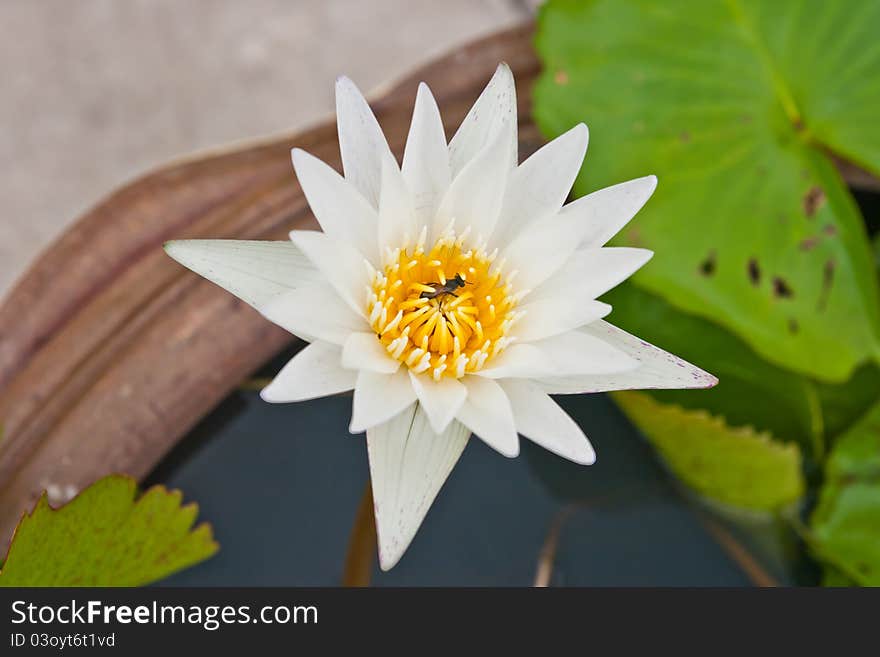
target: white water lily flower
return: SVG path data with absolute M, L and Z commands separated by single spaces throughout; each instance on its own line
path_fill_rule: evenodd
M 340 78 L 336 88 L 338 126 L 344 177 L 310 154 L 295 148 L 291 156 L 301 186 L 323 231 L 292 231 L 289 243 L 215 240 L 175 241 L 165 247 L 170 256 L 256 307 L 266 318 L 309 342 L 261 393 L 268 402 L 294 402 L 354 390 L 350 431 L 366 433 L 382 569 L 390 569 L 401 558 L 472 433 L 506 457 L 519 454 L 519 434 L 576 463 L 593 464 L 596 455 L 582 430 L 548 395 L 642 388 L 705 388 L 718 382 L 713 376 L 601 320 L 612 310 L 596 298 L 634 273 L 653 255 L 649 250 L 602 246 L 633 217 L 654 191 L 657 178 L 650 176 L 611 186 L 563 206 L 587 150 L 588 130 L 583 123 L 549 143 L 517 167 L 517 117 L 514 81 L 510 69 L 502 63 L 448 145 L 435 99 L 425 84 L 420 85 L 402 163 L 399 167 L 367 102 L 349 79 Z

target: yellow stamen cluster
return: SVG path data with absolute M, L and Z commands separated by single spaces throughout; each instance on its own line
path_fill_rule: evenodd
M 518 315 L 514 310 L 517 301 L 509 288 L 514 275 L 502 276 L 503 263 L 496 261 L 497 252 L 488 255 L 483 247 L 465 249 L 468 230 L 457 237 L 450 227 L 429 250 L 425 251 L 425 230 L 414 247 L 405 246 L 385 253 L 385 272 L 375 272 L 368 291 L 367 314 L 371 325 L 383 345 L 392 356 L 416 373 L 425 373 L 438 381 L 444 376 L 458 378 L 480 369 L 510 343 L 509 330 Z M 453 292 L 436 294 L 438 288 L 454 280 L 457 274 L 467 283 Z

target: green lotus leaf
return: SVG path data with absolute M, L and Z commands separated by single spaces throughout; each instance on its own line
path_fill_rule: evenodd
M 711 319 L 738 335 L 765 360 L 823 381 L 844 382 L 858 365 L 880 355 L 880 313 L 872 253 L 859 211 L 832 162 L 832 153 L 875 173 L 880 172 L 880 122 L 875 117 L 880 101 L 880 50 L 875 46 L 880 27 L 880 4 L 869 0 L 836 3 L 817 0 L 768 2 L 739 0 L 701 2 L 634 0 L 550 0 L 540 13 L 535 43 L 545 69 L 534 90 L 535 118 L 546 136 L 556 136 L 582 120 L 591 125 L 591 149 L 574 189 L 577 194 L 654 172 L 661 180 L 655 196 L 618 238 L 620 243 L 654 248 L 657 256 L 633 280 L 687 312 Z
M 694 409 L 704 409 L 733 426 L 750 425 L 784 442 L 798 442 L 816 461 L 824 458 L 826 437 L 840 434 L 865 413 L 880 395 L 880 368 L 873 364 L 861 366 L 845 384 L 829 384 L 815 381 L 765 361 L 747 343 L 724 328 L 698 316 L 684 313 L 660 297 L 629 283 L 616 287 L 602 299 L 614 307 L 609 319 L 618 326 L 711 372 L 719 378 L 719 385 L 709 390 L 659 390 L 648 392 L 659 401 Z
M 671 470 L 686 484 L 709 499 L 729 505 L 761 511 L 774 511 L 790 505 L 800 499 L 806 486 L 801 471 L 801 455 L 796 444 L 782 444 L 772 439 L 768 433 L 759 433 L 750 427 L 730 427 L 721 419 L 701 410 L 688 410 L 675 405 L 662 404 L 647 394 L 639 392 L 613 392 L 614 400 L 655 447 Z
M 614 308 L 609 320 L 624 329 L 709 371 L 719 379 L 718 386 L 708 390 L 658 390 L 649 392 L 658 401 L 693 409 L 704 409 L 734 426 L 750 425 L 761 431 L 768 431 L 779 440 L 810 445 L 813 434 L 822 431 L 814 386 L 803 377 L 775 366 L 762 359 L 742 340 L 723 328 L 697 316 L 684 313 L 661 298 L 631 284 L 624 284 L 602 297 Z
M 208 524 L 192 527 L 199 510 L 195 504 L 181 505 L 182 494 L 156 485 L 137 498 L 137 483 L 129 477 L 113 475 L 102 479 L 85 489 L 70 502 L 56 510 L 50 507 L 44 493 L 32 512 L 24 515 L 16 530 L 0 575 L 0 586 L 136 586 L 153 582 L 210 557 L 219 549 Z
M 820 493 L 819 501 L 811 517 L 811 535 L 810 546 L 818 557 L 839 570 L 849 579 L 863 585 L 880 586 L 880 541 L 877 536 L 880 529 L 880 404 L 875 404 L 862 419 L 836 440 L 825 467 L 825 481 Z M 831 583 L 840 583 L 841 577 L 830 578 Z

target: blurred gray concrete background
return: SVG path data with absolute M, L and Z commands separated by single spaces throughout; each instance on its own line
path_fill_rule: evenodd
M 1 0 L 0 9 L 0 298 L 27 266 L 68 223 L 123 182 L 174 157 L 221 144 L 305 127 L 333 112 L 333 81 L 339 73 L 351 76 L 365 93 L 406 73 L 420 63 L 479 36 L 527 19 L 534 0 L 251 0 Z

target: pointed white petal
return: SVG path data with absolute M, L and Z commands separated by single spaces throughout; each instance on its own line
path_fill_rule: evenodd
M 524 297 L 529 303 L 541 299 L 553 299 L 566 298 L 575 303 L 597 298 L 629 277 L 651 259 L 653 252 L 646 249 L 626 247 L 607 247 L 577 250 L 568 260 L 563 267 L 534 290 Z
M 447 377 L 441 377 L 440 381 L 435 381 L 429 376 L 422 374 L 415 374 L 410 369 L 410 378 L 421 407 L 429 418 L 431 425 L 435 432 L 439 433 L 446 429 L 449 424 L 455 417 L 465 400 L 467 394 L 467 390 L 464 385 L 455 379 Z
M 507 64 L 502 63 L 498 67 L 494 75 L 469 112 L 449 144 L 451 170 L 454 177 L 488 144 L 502 131 L 505 135 L 510 148 L 510 168 L 516 167 L 517 147 L 517 109 L 515 84 L 512 73 Z
M 451 177 L 448 149 L 441 117 L 436 102 L 427 85 L 420 83 L 418 91 L 412 121 L 406 144 L 402 166 L 402 173 L 413 199 L 417 224 L 419 228 L 425 225 L 430 226 L 438 206 L 450 183 Z
M 432 234 L 435 239 L 453 218 L 458 233 L 470 226 L 473 237 L 488 239 L 492 233 L 498 221 L 506 183 L 511 170 L 508 163 L 509 155 L 509 143 L 504 135 L 500 135 L 472 159 L 453 180 L 441 203 L 436 215 Z
M 289 242 L 199 239 L 170 241 L 164 245 L 166 253 L 176 261 L 228 291 L 252 306 L 264 304 L 273 298 L 307 283 L 322 279 L 319 272 L 297 246 Z
M 265 401 L 273 403 L 295 402 L 332 395 L 350 390 L 355 386 L 356 372 L 341 368 L 341 349 L 337 346 L 315 341 L 304 348 L 286 364 L 270 384 L 261 391 L 261 396 Z
M 362 314 L 366 303 L 365 289 L 370 282 L 365 265 L 366 259 L 361 253 L 348 243 L 335 240 L 326 234 L 316 231 L 297 231 L 290 232 L 290 239 L 308 258 L 326 280 L 349 305 L 355 313 Z
M 340 77 L 336 84 L 336 103 L 338 134 L 345 178 L 360 192 L 373 207 L 377 209 L 380 190 L 381 160 L 384 155 L 390 152 L 386 139 L 370 107 L 354 83 L 346 77 Z
M 432 430 L 427 417 L 418 404 L 414 404 L 388 422 L 367 430 L 367 444 L 378 539 L 380 567 L 387 571 L 397 563 L 413 539 L 427 512 L 466 446 L 470 432 L 458 422 L 452 422 L 444 432 L 438 435 Z
M 364 317 L 355 313 L 327 282 L 319 281 L 276 296 L 267 303 L 257 307 L 258 311 L 271 322 L 304 339 L 311 341 L 315 339 L 342 346 L 351 333 L 371 330 Z
M 541 387 L 549 393 L 560 394 L 588 393 L 632 389 L 666 389 L 709 388 L 717 384 L 717 378 L 699 368 L 604 321 L 600 320 L 580 329 L 582 333 L 603 341 L 626 353 L 640 364 L 637 368 L 627 372 L 544 378 L 539 381 Z
M 366 370 L 379 373 L 392 374 L 400 368 L 400 362 L 394 359 L 387 351 L 374 333 L 363 332 L 350 334 L 343 347 L 342 356 L 342 366 L 349 369 L 360 370 Z
M 372 261 L 376 262 L 378 251 L 377 239 L 378 219 L 376 211 L 352 185 L 327 164 L 303 150 L 294 148 L 292 152 L 292 160 L 300 185 L 317 220 L 325 233 L 336 240 L 350 243 Z
M 580 427 L 544 392 L 532 382 L 523 380 L 509 380 L 500 382 L 511 403 L 518 432 L 553 453 L 580 464 L 589 465 L 595 463 L 595 452 Z
M 551 376 L 565 376 L 589 373 L 604 374 L 628 371 L 638 367 L 638 362 L 626 353 L 603 340 L 581 330 L 576 330 L 525 344 L 513 344 L 487 364 L 486 368 L 477 372 L 477 375 L 495 379 L 506 378 L 531 378 Z
M 506 395 L 498 383 L 488 378 L 469 376 L 464 378 L 463 382 L 467 389 L 467 397 L 458 412 L 456 418 L 476 435 L 498 452 L 507 457 L 516 457 L 519 453 L 519 441 L 511 407 Z
M 359 372 L 354 392 L 352 417 L 349 429 L 351 433 L 359 433 L 390 420 L 416 401 L 416 395 L 407 372 L 404 368 L 392 374 L 384 374 L 363 370 Z
M 598 190 L 563 207 L 561 216 L 577 216 L 576 223 L 584 227 L 580 232 L 579 248 L 597 248 L 603 245 L 626 225 L 644 205 L 657 187 L 657 177 L 651 175 Z
M 386 247 L 393 249 L 402 247 L 407 238 L 411 244 L 417 239 L 421 226 L 416 224 L 413 199 L 396 162 L 389 153 L 382 160 L 382 184 L 379 205 L 378 244 L 383 253 Z
M 513 171 L 505 194 L 501 219 L 492 245 L 505 245 L 526 226 L 533 222 L 545 220 L 555 215 L 560 211 L 580 169 L 587 149 L 589 133 L 586 125 L 581 123 L 542 147 Z
M 530 342 L 561 334 L 572 330 L 606 316 L 611 312 L 611 306 L 607 304 L 587 298 L 581 299 L 573 296 L 558 295 L 534 300 L 530 298 L 516 311 L 524 313 L 511 330 L 511 334 L 520 342 Z

